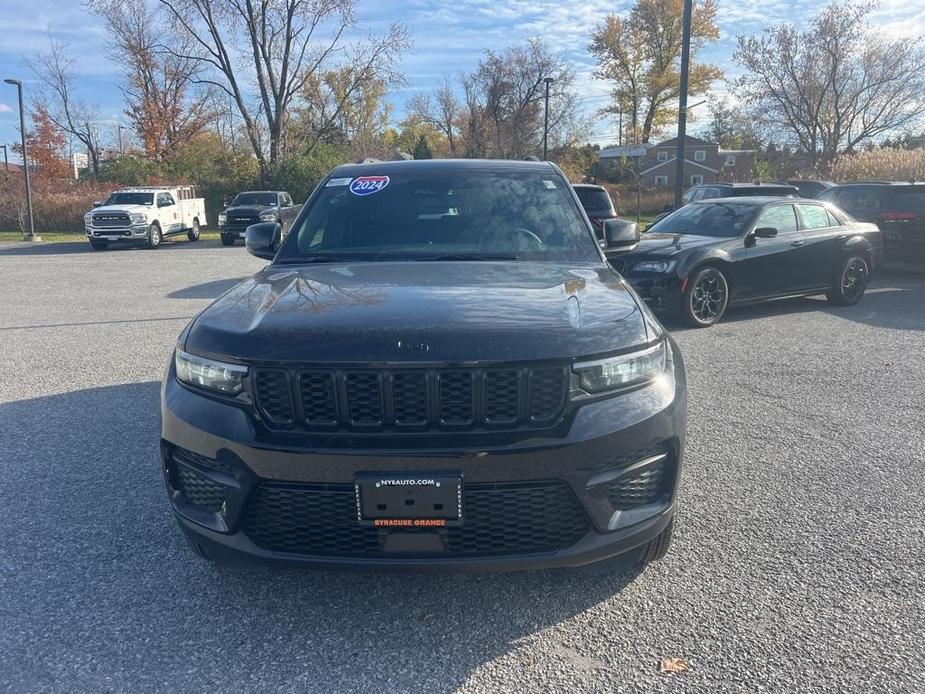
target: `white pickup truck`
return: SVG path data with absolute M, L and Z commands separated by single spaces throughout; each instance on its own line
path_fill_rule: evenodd
M 114 243 L 144 244 L 151 248 L 157 248 L 165 237 L 185 234 L 190 241 L 198 240 L 201 228 L 207 226 L 204 199 L 195 197 L 195 190 L 193 186 L 143 187 L 127 188 L 111 193 L 107 199 L 84 216 L 85 232 L 94 250 L 102 250 Z

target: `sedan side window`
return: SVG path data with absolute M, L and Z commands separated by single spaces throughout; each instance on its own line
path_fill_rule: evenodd
M 814 229 L 825 228 L 831 226 L 827 210 L 822 205 L 801 204 L 797 205 L 803 224 L 804 229 Z
M 795 210 L 793 205 L 775 205 L 764 210 L 756 223 L 756 227 L 772 227 L 777 229 L 779 234 L 797 231 L 798 227 Z
M 829 219 L 829 226 L 834 227 L 842 226 L 841 222 L 832 212 L 827 210 L 827 214 Z

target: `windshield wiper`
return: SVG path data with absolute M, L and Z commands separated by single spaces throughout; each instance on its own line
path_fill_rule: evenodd
M 324 263 L 345 262 L 360 261 L 363 259 L 354 256 L 331 254 L 320 254 L 311 256 L 291 258 L 284 258 L 278 260 L 274 263 L 278 265 L 285 264 L 317 264 Z
M 450 254 L 427 256 L 413 256 L 409 259 L 416 261 L 479 261 L 502 260 L 517 260 L 518 256 L 514 254 L 494 254 L 472 253 L 458 253 L 456 254 Z

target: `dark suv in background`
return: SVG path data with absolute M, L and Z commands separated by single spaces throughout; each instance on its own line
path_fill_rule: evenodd
M 226 204 L 226 209 L 217 216 L 222 245 L 231 246 L 239 239 L 243 240 L 248 226 L 262 222 L 275 222 L 280 224 L 280 240 L 301 209 L 302 205 L 296 205 L 286 191 L 247 191 L 238 193 L 231 201 Z
M 596 234 L 601 241 L 604 236 L 604 222 L 609 219 L 617 219 L 617 212 L 608 191 L 602 186 L 588 183 L 582 183 L 572 185 L 589 219 L 594 227 Z
M 875 223 L 881 230 L 887 251 L 890 256 L 912 251 L 918 257 L 925 255 L 925 183 L 873 182 L 861 182 L 839 185 L 824 192 L 819 199 L 831 202 L 859 221 Z
M 821 180 L 813 180 L 795 179 L 787 181 L 788 184 L 794 186 L 799 190 L 799 194 L 805 198 L 818 198 L 822 193 L 836 185 L 834 182 Z
M 624 280 L 608 265 L 568 180 L 548 162 L 421 160 L 341 166 L 320 183 L 276 254 L 277 223 L 258 224 L 247 230 L 247 250 L 272 262 L 200 313 L 181 333 L 162 387 L 162 460 L 171 504 L 194 550 L 210 559 L 245 558 L 326 567 L 433 570 L 496 570 L 601 564 L 624 566 L 661 558 L 671 540 L 686 430 L 686 380 L 678 346 Z M 604 229 L 616 243 L 612 221 Z
M 795 186 L 789 184 L 775 183 L 712 183 L 693 186 L 687 190 L 682 198 L 682 203 L 717 198 L 765 196 L 785 197 L 789 196 L 800 197 L 800 190 Z

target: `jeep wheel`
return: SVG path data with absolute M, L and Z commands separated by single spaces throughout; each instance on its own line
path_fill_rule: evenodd
M 650 541 L 646 547 L 646 550 L 641 562 L 644 565 L 662 559 L 667 553 L 670 547 L 673 535 L 673 531 L 676 517 L 672 517 L 669 523 L 661 533 L 654 539 Z
M 148 248 L 157 248 L 160 244 L 162 240 L 162 235 L 160 227 L 156 223 L 149 226 L 147 241 Z
M 188 231 L 187 236 L 190 241 L 195 241 L 199 240 L 201 232 L 200 225 L 198 218 L 194 218 L 192 225 L 192 228 Z
M 234 246 L 236 241 L 236 237 L 234 235 L 222 234 L 220 238 L 222 245 L 227 246 Z
M 93 249 L 99 251 L 106 250 L 108 246 L 108 243 L 104 241 L 100 241 L 90 240 L 90 244 Z

